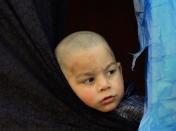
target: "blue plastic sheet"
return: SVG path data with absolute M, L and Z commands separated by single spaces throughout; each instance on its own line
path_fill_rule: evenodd
M 147 76 L 146 80 L 147 88 L 146 86 L 147 96 L 147 100 L 145 103 L 145 110 L 144 115 L 140 124 L 139 131 L 176 131 L 176 0 L 134 0 L 134 4 L 137 21 L 138 25 L 139 39 L 141 47 L 139 53 L 134 54 L 134 60 L 133 65 L 134 67 L 135 60 L 143 50 L 147 47 L 148 52 L 147 63 Z

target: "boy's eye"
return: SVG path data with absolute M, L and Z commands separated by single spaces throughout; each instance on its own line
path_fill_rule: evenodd
M 116 72 L 116 69 L 113 69 L 108 71 L 108 76 L 110 76 Z
M 93 78 L 89 78 L 83 81 L 83 83 L 88 84 L 90 84 L 94 82 L 94 78 L 92 77 Z

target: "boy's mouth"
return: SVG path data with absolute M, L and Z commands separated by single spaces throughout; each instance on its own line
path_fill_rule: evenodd
M 115 96 L 109 96 L 107 97 L 106 97 L 100 102 L 104 105 L 106 105 L 111 103 L 115 101 Z

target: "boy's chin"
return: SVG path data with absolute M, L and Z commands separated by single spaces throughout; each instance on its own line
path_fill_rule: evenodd
M 116 104 L 112 103 L 114 104 L 107 105 L 99 109 L 98 110 L 98 111 L 105 112 L 105 113 L 108 112 L 112 111 L 119 105 L 115 103 Z

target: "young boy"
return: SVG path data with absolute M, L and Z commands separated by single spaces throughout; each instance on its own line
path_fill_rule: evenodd
M 139 121 L 141 119 L 143 111 L 142 99 L 135 96 L 139 101 L 140 106 L 137 106 L 127 100 L 132 96 L 128 95 L 128 99 L 126 93 L 124 95 L 124 82 L 122 72 L 121 63 L 117 62 L 113 53 L 105 39 L 97 33 L 88 31 L 79 31 L 81 32 L 76 32 L 68 36 L 61 41 L 56 48 L 55 52 L 57 60 L 60 65 L 61 69 L 72 89 L 75 94 L 88 106 L 102 112 L 109 112 L 113 110 L 116 110 L 118 114 L 127 119 L 135 120 Z M 124 105 L 125 102 L 128 105 Z

